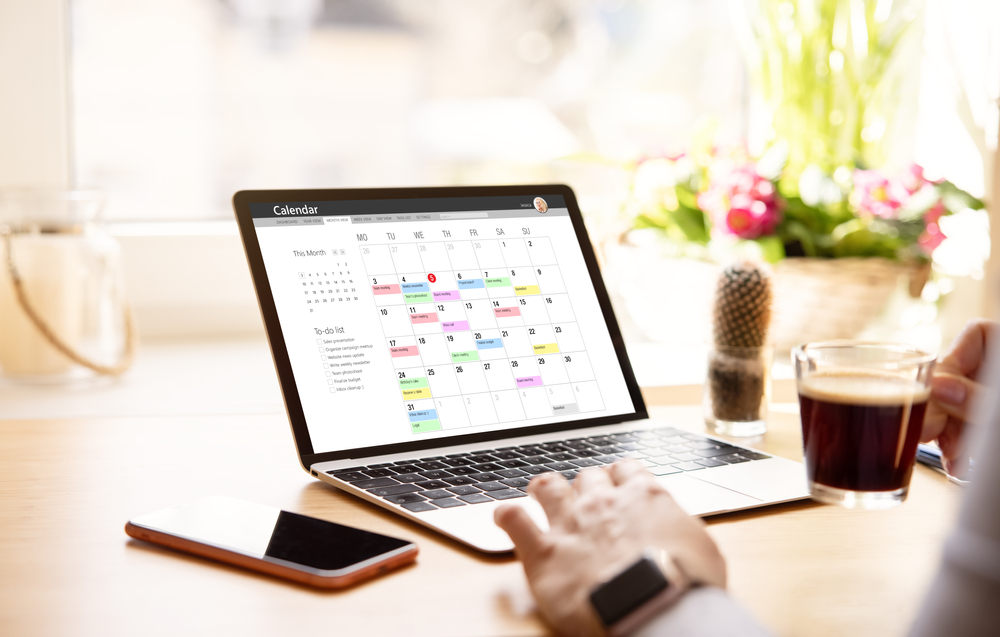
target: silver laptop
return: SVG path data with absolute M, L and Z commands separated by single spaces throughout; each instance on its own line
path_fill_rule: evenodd
M 518 503 L 544 528 L 546 516 L 525 491 L 532 476 L 553 470 L 572 480 L 579 471 L 629 457 L 640 459 L 691 515 L 706 515 L 807 498 L 803 465 L 649 420 L 573 191 L 565 185 L 529 186 L 339 190 L 241 191 L 234 196 L 234 206 L 301 464 L 312 476 L 480 550 L 499 553 L 513 549 L 510 539 L 493 522 L 493 510 L 503 502 Z

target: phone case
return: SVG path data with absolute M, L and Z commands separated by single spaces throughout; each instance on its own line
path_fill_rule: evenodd
M 166 547 L 298 582 L 322 588 L 333 589 L 347 587 L 398 568 L 412 562 L 416 559 L 419 549 L 416 544 L 411 544 L 386 554 L 385 558 L 359 569 L 340 575 L 326 576 L 267 561 L 158 531 L 138 526 L 128 522 L 125 527 L 126 533 L 133 538 L 158 544 Z

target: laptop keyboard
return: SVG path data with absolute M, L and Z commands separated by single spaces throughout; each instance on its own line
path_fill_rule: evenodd
M 540 473 L 558 472 L 572 481 L 581 469 L 613 463 L 622 458 L 635 458 L 656 476 L 698 471 L 714 467 L 766 459 L 772 456 L 668 427 L 573 439 L 542 444 L 517 446 L 332 470 L 327 473 L 339 480 L 414 512 L 420 512 L 525 497 L 529 480 Z

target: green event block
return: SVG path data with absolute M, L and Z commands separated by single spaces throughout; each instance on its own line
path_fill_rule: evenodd
M 417 378 L 411 378 L 397 379 L 401 390 L 407 389 L 422 388 L 428 387 L 428 381 L 426 377 L 421 377 Z
M 502 277 L 500 278 L 486 278 L 484 281 L 486 287 L 502 287 L 511 285 L 509 277 Z
M 479 360 L 479 356 L 477 351 L 467 351 L 465 352 L 459 352 L 451 354 L 452 362 L 462 362 L 477 361 Z
M 421 433 L 441 430 L 440 420 L 432 420 L 420 421 L 411 423 L 411 428 L 414 433 Z
M 428 292 L 420 292 L 416 293 L 410 293 L 404 294 L 404 301 L 408 303 L 413 302 L 432 302 L 433 300 L 432 293 Z

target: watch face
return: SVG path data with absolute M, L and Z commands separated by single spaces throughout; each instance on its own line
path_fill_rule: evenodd
M 611 580 L 597 587 L 590 595 L 591 603 L 606 627 L 610 627 L 640 607 L 668 587 L 669 583 L 661 570 L 653 560 L 648 557 L 643 557 Z

